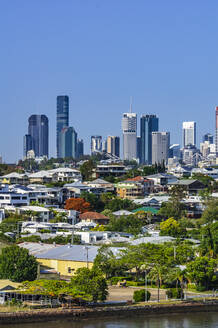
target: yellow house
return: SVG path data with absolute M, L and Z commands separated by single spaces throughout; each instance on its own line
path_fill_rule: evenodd
M 35 255 L 37 259 L 41 266 L 44 266 L 55 270 L 62 276 L 71 277 L 78 268 L 86 267 L 91 268 L 93 265 L 94 260 L 97 254 L 99 247 L 95 246 L 71 245 L 64 245 L 62 246 L 57 246 L 45 252 Z

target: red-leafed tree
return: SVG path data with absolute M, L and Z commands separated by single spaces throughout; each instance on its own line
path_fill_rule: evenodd
M 90 211 L 91 207 L 91 205 L 88 201 L 87 203 L 83 198 L 70 198 L 66 200 L 65 209 L 69 210 L 73 209 L 72 210 L 80 211 L 78 212 L 83 213 Z

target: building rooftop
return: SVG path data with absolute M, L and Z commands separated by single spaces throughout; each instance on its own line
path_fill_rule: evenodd
M 69 261 L 86 262 L 87 260 L 87 248 L 81 245 L 64 245 L 62 246 L 58 246 L 54 248 L 43 253 L 36 254 L 35 256 L 38 258 L 45 259 L 52 259 Z M 95 246 L 88 246 L 88 262 L 93 262 L 97 254 L 99 247 Z
M 132 213 L 132 212 L 125 210 L 120 210 L 118 211 L 112 213 L 112 214 L 117 216 L 126 215 L 131 215 Z
M 133 240 L 130 243 L 133 245 L 138 245 L 144 243 L 160 244 L 163 243 L 167 242 L 171 242 L 177 239 L 174 238 L 169 236 L 156 236 L 154 237 L 144 237 Z
M 40 255 L 38 254 L 44 253 L 56 247 L 60 247 L 53 244 L 49 244 L 29 242 L 23 242 L 18 244 L 19 247 L 27 249 L 31 255 Z
M 86 212 L 82 214 L 80 214 L 80 219 L 85 220 L 90 219 L 95 220 L 104 219 L 109 220 L 108 217 L 107 217 L 100 213 L 96 212 Z

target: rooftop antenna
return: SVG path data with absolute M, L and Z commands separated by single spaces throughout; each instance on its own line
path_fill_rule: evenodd
M 132 95 L 130 98 L 130 113 L 132 113 Z

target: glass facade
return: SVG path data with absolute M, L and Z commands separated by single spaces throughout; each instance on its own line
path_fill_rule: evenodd
M 57 114 L 56 133 L 56 148 L 57 158 L 61 157 L 61 152 L 60 136 L 62 129 L 69 126 L 69 97 L 65 95 L 61 96 L 57 96 Z
M 140 121 L 140 127 L 141 147 L 141 163 L 149 165 L 152 164 L 152 132 L 157 132 L 159 128 L 159 121 L 158 117 L 155 116 L 157 115 L 142 115 Z
M 33 149 L 32 140 L 32 139 L 31 135 L 27 134 L 24 136 L 23 143 L 23 157 L 26 158 L 27 154 L 28 151 Z
M 27 137 L 29 141 L 28 141 L 29 143 L 31 139 L 32 144 L 32 148 L 30 149 L 34 150 L 35 156 L 38 157 L 43 156 L 47 156 L 48 158 L 48 136 L 49 130 L 48 123 L 48 119 L 46 115 L 32 115 L 29 117 L 28 124 L 29 122 L 28 129 L 28 135 L 31 137 Z
M 77 156 L 77 134 L 73 127 L 66 127 L 61 130 L 60 137 L 60 156 L 61 158 L 70 157 L 76 158 Z

